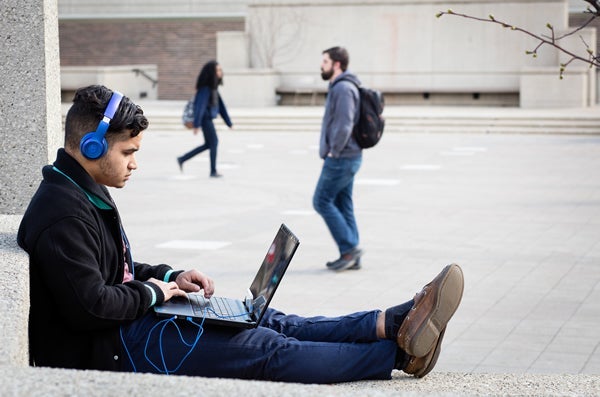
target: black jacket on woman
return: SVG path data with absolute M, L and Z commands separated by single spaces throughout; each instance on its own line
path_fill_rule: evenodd
M 141 317 L 150 309 L 153 302 L 161 303 L 165 297 L 155 284 L 143 282 L 151 277 L 172 282 L 180 272 L 169 272 L 171 268 L 166 265 L 153 266 L 135 262 L 133 268 L 134 280 L 123 284 L 125 256 L 130 257 L 129 249 L 124 253 L 125 236 L 116 207 L 106 187 L 96 183 L 80 164 L 61 148 L 53 165 L 42 168 L 43 179 L 22 219 L 18 234 L 18 244 L 29 254 L 31 299 L 29 328 L 30 358 L 31 365 L 84 369 L 120 370 L 124 356 L 119 333 L 120 326 Z

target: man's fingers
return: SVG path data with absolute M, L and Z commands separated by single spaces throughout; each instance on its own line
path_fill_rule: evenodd
M 174 292 L 174 296 L 186 296 L 186 292 L 180 289 L 178 289 Z

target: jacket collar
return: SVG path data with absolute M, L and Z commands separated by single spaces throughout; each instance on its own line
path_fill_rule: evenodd
M 114 209 L 115 205 L 106 187 L 95 182 L 91 176 L 87 172 L 79 163 L 62 148 L 58 150 L 56 160 L 53 165 L 45 167 L 43 171 L 44 178 L 50 177 L 50 173 L 57 174 L 61 174 L 60 178 L 65 178 L 79 188 L 87 197 L 90 202 L 100 209 Z

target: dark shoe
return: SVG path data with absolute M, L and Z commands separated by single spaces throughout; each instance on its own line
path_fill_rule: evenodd
M 362 266 L 361 265 L 361 259 L 360 257 L 356 260 L 355 264 L 347 268 L 347 270 L 360 270 Z M 326 266 L 329 268 L 333 262 L 327 262 Z
M 326 266 L 329 270 L 340 271 L 346 269 L 354 265 L 358 259 L 362 254 L 362 250 L 356 247 L 347 253 L 343 254 L 336 260 L 332 262 L 328 262 Z
M 347 270 L 360 270 L 362 266 L 361 265 L 361 257 L 360 257 L 356 260 L 355 264 L 347 268 Z
M 223 177 L 223 175 L 218 173 L 211 173 L 210 176 L 212 178 L 219 178 Z
M 411 357 L 409 362 L 403 370 L 405 373 L 414 375 L 417 378 L 421 378 L 427 375 L 434 367 L 437 362 L 441 349 L 441 345 L 445 331 L 445 327 L 440 334 L 439 338 L 438 338 L 434 348 L 425 356 L 420 358 L 415 357 Z
M 445 267 L 440 274 L 424 287 L 414 298 L 414 305 L 402 323 L 397 335 L 398 346 L 408 354 L 418 358 L 424 357 L 434 349 L 435 345 L 450 319 L 457 309 L 462 297 L 464 286 L 464 280 L 461 268 L 454 263 Z
M 180 171 L 181 172 L 183 172 L 183 161 L 182 159 L 178 157 L 177 160 Z

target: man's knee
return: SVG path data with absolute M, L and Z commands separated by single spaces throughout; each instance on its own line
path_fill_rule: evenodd
M 320 201 L 316 193 L 313 195 L 313 199 L 312 203 L 313 207 L 317 213 L 321 213 L 321 208 Z
M 328 208 L 332 207 L 333 200 L 322 192 L 318 190 L 314 193 L 313 200 L 313 208 L 320 214 L 327 212 Z

